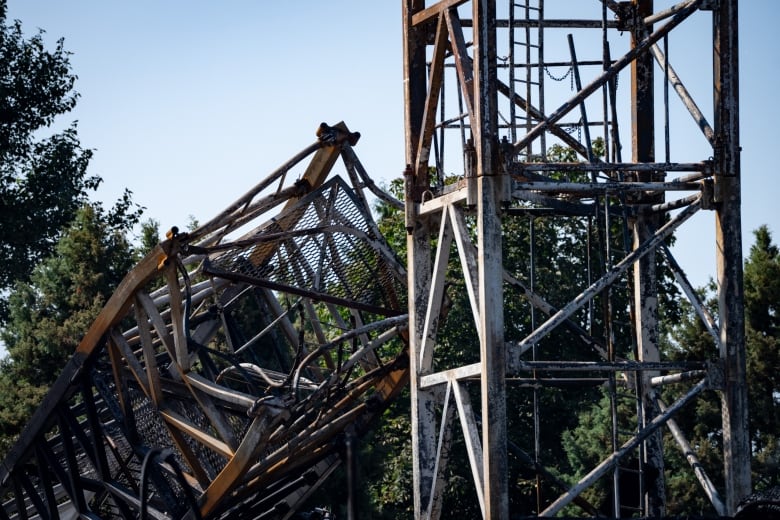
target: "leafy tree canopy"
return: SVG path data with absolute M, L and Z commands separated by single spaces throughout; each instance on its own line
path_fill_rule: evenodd
M 0 338 L 6 346 L 9 354 L 0 364 L 0 452 L 8 449 L 70 357 L 81 339 L 119 283 L 138 259 L 138 253 L 127 240 L 127 234 L 133 224 L 133 219 L 121 218 L 130 208 L 115 207 L 107 212 L 98 202 L 82 206 L 56 246 L 53 254 L 35 266 L 28 282 L 18 282 L 9 298 L 9 313 L 8 326 L 0 331 Z
M 101 181 L 100 177 L 88 175 L 87 167 L 93 152 L 80 146 L 75 123 L 58 133 L 45 134 L 58 117 L 74 109 L 78 96 L 73 87 L 76 79 L 69 62 L 69 53 L 64 50 L 63 40 L 59 40 L 52 51 L 45 48 L 42 30 L 30 38 L 24 37 L 20 21 L 7 22 L 7 0 L 0 0 L 0 223 L 0 257 L 4 258 L 0 266 L 0 295 L 11 288 L 16 280 L 27 280 L 37 262 L 52 252 L 62 229 L 73 219 L 79 207 L 86 203 L 88 192 L 96 189 Z M 0 299 L 0 326 L 7 320 L 7 301 L 3 295 Z

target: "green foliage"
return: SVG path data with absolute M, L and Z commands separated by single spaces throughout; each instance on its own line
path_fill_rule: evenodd
M 363 448 L 362 457 L 365 469 L 364 474 L 372 511 L 371 518 L 382 519 L 411 518 L 413 514 L 412 499 L 412 455 L 410 421 L 410 397 L 407 389 L 383 415 L 381 419 L 381 426 L 368 434 L 362 444 Z
M 752 247 L 744 269 L 744 279 L 745 301 L 747 323 L 749 327 L 765 336 L 777 336 L 780 331 L 780 254 L 776 245 L 772 243 L 772 237 L 766 225 L 758 228 L 754 233 L 756 241 Z
M 778 459 L 780 455 L 777 433 L 780 429 L 780 408 L 777 398 L 780 393 L 780 381 L 776 372 L 780 362 L 775 308 L 780 304 L 779 277 L 780 259 L 766 227 L 756 230 L 756 242 L 744 266 L 745 278 L 746 342 L 749 389 L 751 444 L 753 448 L 754 485 L 760 490 L 778 484 Z M 720 398 L 716 392 L 706 392 L 675 416 L 675 420 L 688 439 L 702 466 L 717 485 L 722 481 L 723 454 L 722 425 Z M 674 313 L 664 316 L 664 335 L 662 347 L 667 358 L 674 361 L 698 361 L 704 359 L 717 359 L 719 355 L 714 340 L 690 304 L 683 300 Z M 674 439 L 667 433 L 664 438 L 667 509 L 668 514 L 715 515 L 715 510 L 704 495 L 688 463 Z M 578 426 L 564 435 L 565 448 L 574 471 L 572 478 L 580 478 L 583 468 L 591 467 L 612 451 L 605 441 L 605 429 L 609 423 L 604 402 L 581 414 Z M 699 296 L 713 316 L 717 317 L 717 303 L 713 297 L 715 287 L 713 283 L 699 291 Z M 603 500 L 608 494 L 608 483 L 601 482 L 588 491 L 592 500 Z M 663 389 L 662 399 L 669 403 L 679 398 L 683 389 L 673 385 Z M 634 427 L 623 422 L 620 429 L 629 431 Z
M 56 246 L 54 253 L 36 266 L 27 282 L 18 282 L 10 295 L 8 325 L 0 332 L 0 336 L 9 353 L 0 368 L 0 449 L 7 449 L 72 354 L 77 345 L 120 281 L 136 262 L 138 256 L 125 237 L 136 220 L 128 198 L 124 207 L 121 203 L 108 212 L 96 203 L 83 206 Z
M 186 227 L 187 231 L 193 231 L 199 227 L 200 226 L 200 222 L 198 220 L 195 216 L 190 214 L 188 217 L 187 225 Z
M 780 312 L 780 254 L 776 245 L 772 243 L 771 234 L 766 226 L 762 226 L 754 232 L 756 241 L 752 247 L 744 269 L 744 292 L 746 315 L 747 366 L 749 386 L 750 421 L 751 441 L 753 448 L 755 479 L 755 486 L 758 490 L 780 485 Z
M 136 260 L 125 234 L 139 221 L 142 209 L 133 202 L 127 190 L 108 212 L 101 205 L 88 203 L 88 194 L 97 188 L 102 179 L 86 173 L 93 151 L 81 147 L 75 123 L 59 132 L 48 131 L 58 118 L 74 108 L 79 95 L 73 89 L 76 78 L 61 40 L 51 49 L 45 48 L 42 31 L 29 38 L 24 37 L 20 21 L 7 22 L 6 0 L 0 0 L 0 187 L 0 296 L 0 339 L 10 355 L 0 363 L 0 450 L 6 450 L 27 420 L 120 280 Z
M 609 454 L 613 452 L 614 448 L 612 441 L 612 415 L 611 404 L 608 392 L 604 390 L 598 400 L 592 407 L 582 411 L 578 416 L 577 426 L 565 431 L 562 436 L 562 445 L 572 472 L 570 476 L 572 480 L 579 480 Z M 611 504 L 607 503 L 610 493 L 610 485 L 605 479 L 601 479 L 598 483 L 588 489 L 583 493 L 583 497 L 590 503 L 597 507 L 601 507 L 605 511 L 612 511 Z M 635 410 L 627 398 L 618 402 L 617 412 L 618 420 L 621 426 L 620 431 L 625 432 L 631 431 L 636 426 L 631 424 L 631 420 L 635 415 Z M 618 439 L 618 445 L 625 441 L 627 436 L 623 433 Z
M 33 413 L 48 391 L 48 387 L 33 384 L 17 377 L 12 368 L 10 360 L 6 358 L 0 361 L 0 458 L 4 455 L 12 446 L 24 426 L 29 420 Z
M 139 252 L 142 256 L 146 254 L 156 247 L 160 241 L 160 232 L 159 228 L 160 222 L 154 219 L 149 219 L 141 223 L 140 244 L 140 248 Z
M 73 89 L 76 77 L 71 71 L 68 54 L 59 40 L 53 50 L 46 50 L 41 32 L 28 39 L 24 37 L 20 22 L 6 23 L 6 0 L 0 1 L 0 148 L 0 258 L 0 326 L 7 318 L 7 303 L 4 294 L 18 280 L 27 280 L 34 266 L 43 258 L 51 254 L 63 228 L 73 219 L 77 211 L 87 200 L 87 194 L 98 187 L 102 179 L 87 174 L 87 167 L 93 151 L 81 147 L 75 124 L 58 133 L 46 136 L 45 132 L 59 116 L 67 113 L 75 106 L 78 95 Z
M 404 263 L 406 260 L 406 234 L 404 218 L 404 212 L 380 200 L 378 200 L 374 207 L 375 218 L 380 231 L 390 247 Z M 401 177 L 392 180 L 389 186 L 385 187 L 388 192 L 399 200 L 404 200 L 404 181 Z

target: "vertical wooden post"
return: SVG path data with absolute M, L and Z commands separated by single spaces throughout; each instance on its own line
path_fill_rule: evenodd
M 654 63 L 651 53 L 644 53 L 633 61 L 631 67 L 632 158 L 636 162 L 655 162 L 654 104 Z M 655 251 L 651 251 L 634 265 L 634 293 L 635 325 L 637 338 L 638 360 L 645 362 L 660 362 L 658 339 L 658 288 Z M 663 516 L 665 512 L 665 502 L 663 448 L 662 432 L 659 430 L 644 441 L 643 475 L 644 491 L 644 515 L 649 516 Z M 649 380 L 657 373 L 646 371 L 640 373 L 639 385 L 642 411 L 641 426 L 647 425 L 659 412 Z M 643 26 L 642 20 L 653 12 L 653 0 L 633 0 L 635 23 L 631 41 L 632 47 L 638 46 L 646 31 L 651 32 L 652 28 Z M 660 224 L 656 215 L 639 215 L 633 221 L 633 244 L 634 250 L 651 236 Z M 658 181 L 652 172 L 638 172 L 636 181 Z M 656 203 L 663 200 L 662 194 L 659 200 L 644 197 L 636 200 L 642 203 Z
M 413 452 L 414 509 L 416 519 L 424 518 L 424 513 L 429 505 L 436 464 L 436 430 L 435 397 L 430 389 L 419 389 L 420 376 L 430 373 L 431 366 L 423 364 L 421 353 L 426 340 L 423 336 L 428 297 L 431 281 L 431 260 L 430 234 L 427 225 L 418 225 L 407 237 L 408 259 L 409 301 L 410 311 L 409 316 L 410 356 L 411 372 L 410 376 L 411 390 L 411 421 Z
M 428 219 L 418 217 L 417 207 L 419 203 L 417 194 L 428 184 L 427 171 L 416 171 L 417 161 L 417 150 L 423 130 L 422 125 L 427 93 L 426 70 L 426 37 L 424 31 L 412 24 L 412 16 L 426 7 L 424 0 L 403 0 L 404 48 L 405 141 L 406 145 L 405 197 L 406 212 L 408 284 L 411 409 L 411 423 L 413 450 L 414 514 L 416 519 L 423 518 L 430 500 L 436 461 L 435 397 L 430 390 L 419 389 L 419 378 L 430 371 L 431 366 L 423 366 L 421 353 L 425 342 L 423 336 L 428 297 L 431 281 L 431 252 L 430 237 L 431 231 Z
M 719 310 L 721 349 L 720 357 L 723 363 L 725 379 L 722 395 L 722 411 L 727 515 L 733 515 L 740 500 L 751 492 L 750 443 L 748 427 L 748 404 L 746 378 L 746 365 L 742 259 L 739 121 L 738 28 L 738 0 L 720 0 L 716 5 L 714 13 L 714 67 L 713 76 L 714 82 L 716 150 L 715 157 L 717 274 L 719 291 Z
M 477 224 L 481 367 L 482 427 L 485 515 L 485 519 L 509 519 L 508 499 L 506 399 L 505 379 L 506 359 L 504 336 L 502 273 L 502 239 L 500 210 L 502 182 L 498 169 L 498 151 L 496 41 L 496 0 L 475 0 L 473 4 L 475 101 L 474 141 L 476 149 L 476 174 L 478 179 Z

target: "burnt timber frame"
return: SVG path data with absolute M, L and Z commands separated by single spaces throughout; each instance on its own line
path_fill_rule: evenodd
M 347 437 L 351 443 L 407 384 L 405 271 L 373 222 L 364 189 L 375 189 L 352 148 L 360 137 L 343 125 L 320 125 L 316 140 L 212 219 L 186 234 L 175 229 L 126 276 L 82 339 L 76 351 L 0 468 L 0 519 L 113 518 L 290 518 L 342 461 Z M 347 180 L 331 174 L 341 159 Z M 377 192 L 399 208 L 402 203 Z
M 457 427 L 453 419 L 457 412 L 470 463 L 476 494 L 485 519 L 508 519 L 507 441 L 507 376 L 518 371 L 517 356 L 521 370 L 539 366 L 523 360 L 523 354 L 560 324 L 571 326 L 574 313 L 601 292 L 617 290 L 616 281 L 633 268 L 633 333 L 638 410 L 636 435 L 553 502 L 539 505 L 539 516 L 552 516 L 578 497 L 585 488 L 612 470 L 615 476 L 615 511 L 618 507 L 617 463 L 636 448 L 641 456 L 641 515 L 654 516 L 665 514 L 661 427 L 666 425 L 682 447 L 688 445 L 672 414 L 703 389 L 717 389 L 722 397 L 725 497 L 722 501 L 708 476 L 695 469 L 704 491 L 719 514 L 735 514 L 738 502 L 751 492 L 741 264 L 737 0 L 689 0 L 670 5 L 659 0 L 593 1 L 594 20 L 545 19 L 544 0 L 505 3 L 498 0 L 403 0 L 405 119 L 406 154 L 405 187 L 408 266 L 414 501 L 415 519 L 441 519 L 446 458 Z M 541 204 L 547 214 L 576 215 L 567 203 L 578 192 L 604 202 L 620 191 L 618 212 L 624 209 L 633 242 L 629 253 L 559 311 L 549 308 L 538 294 L 524 285 L 525 296 L 550 317 L 517 344 L 504 341 L 504 289 L 520 282 L 504 271 L 502 260 L 502 220 Z M 712 332 L 718 357 L 702 361 L 701 381 L 669 408 L 661 402 L 653 386 L 683 377 L 661 359 L 658 344 L 658 285 L 655 266 L 661 257 L 674 270 L 682 288 Z M 552 112 L 545 111 L 544 69 L 561 64 L 544 61 L 544 28 L 625 30 L 631 41 L 623 56 L 602 57 L 603 69 L 583 88 L 573 44 L 570 71 L 577 78 L 577 91 Z M 674 230 L 700 209 L 714 210 L 720 324 L 709 318 L 664 242 Z M 713 94 L 714 127 L 709 124 L 663 52 L 660 45 L 691 16 L 712 16 Z M 445 288 L 445 275 L 452 247 L 458 251 L 479 342 L 479 363 L 442 368 L 436 364 L 437 329 Z M 665 161 L 656 161 L 655 118 L 662 108 L 668 111 L 668 85 L 659 104 L 654 74 L 667 79 L 711 147 L 702 160 L 686 164 L 670 161 L 667 129 Z M 619 142 L 617 77 L 624 70 L 630 73 L 630 116 L 632 163 L 622 163 Z M 602 91 L 604 98 L 604 138 L 613 140 L 604 160 L 593 156 L 585 105 Z M 497 32 L 531 28 L 537 33 L 538 60 L 531 63 L 530 53 L 514 59 L 514 50 L 497 48 Z M 546 162 L 546 141 L 570 146 L 579 156 L 580 162 L 562 166 Z M 565 171 L 593 172 L 592 183 L 562 183 L 534 172 Z M 585 142 L 566 131 L 565 117 L 580 108 L 579 127 Z M 537 362 L 552 370 L 571 370 L 578 360 Z M 445 187 L 443 163 L 449 153 L 448 172 L 455 168 L 459 182 Z M 466 387 L 469 381 L 479 381 L 470 388 L 481 396 L 478 407 L 472 407 Z M 605 352 L 614 374 L 628 365 Z M 446 148 L 444 134 L 460 132 L 459 143 Z M 465 214 L 475 218 L 473 244 L 466 229 Z M 531 70 L 538 70 L 537 95 L 531 100 Z M 688 197 L 669 197 L 690 180 Z M 514 87 L 524 66 L 528 73 L 524 89 Z M 458 110 L 445 110 L 445 98 L 450 99 L 458 98 Z M 666 175 L 683 170 L 691 173 L 670 183 Z M 508 70 L 509 81 L 498 77 L 498 69 Z M 512 14 L 525 9 L 525 19 Z M 618 20 L 606 20 L 607 10 Z M 515 109 L 526 116 L 515 118 Z

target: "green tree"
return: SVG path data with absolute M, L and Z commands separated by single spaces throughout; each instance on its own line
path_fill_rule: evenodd
M 36 264 L 52 252 L 62 230 L 74 217 L 77 211 L 87 200 L 87 193 L 99 187 L 100 177 L 87 175 L 87 167 L 93 151 L 81 148 L 75 124 L 58 133 L 45 134 L 58 117 L 73 109 L 79 96 L 73 89 L 76 77 L 71 70 L 68 53 L 64 50 L 63 40 L 59 40 L 53 50 L 46 50 L 41 31 L 30 38 L 25 38 L 19 20 L 8 25 L 6 0 L 0 0 L 0 223 L 0 257 L 4 258 L 0 266 L 0 326 L 7 318 L 7 301 L 4 295 L 17 280 L 27 280 Z
M 141 223 L 141 231 L 139 239 L 140 241 L 140 248 L 139 252 L 142 256 L 152 250 L 160 241 L 159 221 L 155 219 L 149 219 Z
M 9 323 L 0 333 L 10 355 L 0 363 L 0 450 L 7 450 L 62 369 L 83 336 L 118 284 L 137 260 L 137 254 L 126 237 L 138 217 L 127 199 L 107 212 L 99 203 L 87 204 L 80 209 L 56 246 L 53 254 L 38 264 L 33 271 L 28 282 L 18 282 L 9 298 Z
M 723 465 L 720 400 L 716 392 L 705 392 L 673 418 L 686 435 L 703 467 L 715 483 L 721 479 L 721 469 Z M 679 447 L 667 434 L 664 439 L 665 473 L 668 511 L 676 513 L 703 514 L 715 515 L 715 510 L 701 491 L 700 487 Z M 663 347 L 666 355 L 673 361 L 693 361 L 705 359 L 717 359 L 719 354 L 713 338 L 690 304 L 686 300 L 682 305 L 682 317 L 679 322 L 669 325 Z M 717 316 L 717 302 L 711 297 L 716 287 L 711 282 L 707 288 L 698 289 L 699 297 L 713 316 Z M 662 391 L 662 398 L 668 403 L 680 397 L 681 388 L 667 387 Z
M 754 233 L 756 239 L 744 266 L 744 291 L 746 318 L 747 363 L 751 441 L 753 449 L 754 486 L 760 490 L 780 485 L 780 265 L 780 254 L 766 225 L 758 228 Z

